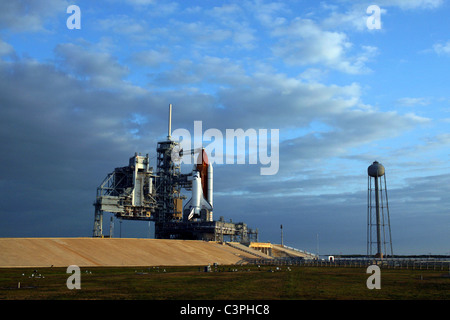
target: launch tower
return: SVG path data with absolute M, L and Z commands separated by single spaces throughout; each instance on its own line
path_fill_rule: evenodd
M 129 166 L 117 168 L 107 176 L 97 189 L 96 200 L 94 204 L 95 209 L 93 237 L 103 237 L 102 225 L 104 212 L 113 213 L 117 219 L 151 221 L 155 222 L 155 239 L 189 239 L 223 241 L 227 238 L 231 241 L 246 243 L 257 240 L 258 230 L 249 229 L 245 223 L 225 222 L 222 216 L 218 221 L 213 221 L 213 166 L 209 161 L 204 148 L 189 150 L 181 150 L 178 142 L 172 140 L 171 135 L 172 105 L 169 105 L 169 118 L 168 135 L 166 140 L 158 142 L 156 160 L 156 173 L 150 165 L 149 156 L 141 156 L 136 153 L 129 161 Z M 184 154 L 199 155 L 191 173 L 181 174 L 180 164 L 174 158 Z M 193 192 L 190 199 L 183 207 L 183 200 L 188 198 L 182 194 L 182 189 Z

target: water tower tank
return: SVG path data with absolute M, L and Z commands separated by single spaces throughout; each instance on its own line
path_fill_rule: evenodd
M 373 164 L 368 167 L 368 175 L 372 177 L 380 177 L 384 175 L 385 173 L 385 169 L 383 165 L 376 161 L 374 161 Z

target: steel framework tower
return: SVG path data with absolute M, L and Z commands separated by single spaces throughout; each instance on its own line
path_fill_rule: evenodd
M 258 231 L 248 228 L 245 223 L 235 223 L 213 220 L 213 175 L 212 164 L 208 162 L 206 152 L 203 147 L 190 150 L 181 150 L 179 142 L 172 140 L 171 133 L 172 105 L 169 105 L 168 135 L 166 140 L 158 142 L 156 153 L 156 172 L 150 165 L 149 155 L 143 156 L 137 153 L 129 159 L 128 166 L 115 168 L 103 181 L 97 189 L 97 195 L 94 203 L 95 209 L 93 237 L 103 237 L 103 212 L 111 213 L 120 220 L 138 220 L 155 222 L 155 239 L 183 239 L 219 241 L 225 237 L 245 243 L 250 242 L 258 236 Z M 199 154 L 197 161 L 192 171 L 185 174 L 181 173 L 179 161 L 183 154 L 193 156 Z M 192 191 L 192 198 L 183 206 L 183 200 L 188 198 L 182 194 L 181 190 Z M 113 236 L 112 219 L 109 238 Z
M 388 201 L 385 170 L 383 165 L 374 160 L 373 164 L 368 167 L 368 197 L 367 220 L 367 255 L 371 257 L 374 253 L 372 248 L 376 245 L 376 250 L 375 257 L 380 258 L 388 254 L 393 255 L 390 221 Z

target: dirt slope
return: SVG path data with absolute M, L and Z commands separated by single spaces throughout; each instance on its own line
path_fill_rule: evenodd
M 73 265 L 84 266 L 162 266 L 191 265 L 206 265 L 216 263 L 223 265 L 228 264 L 236 264 L 245 257 L 256 257 L 225 245 L 212 242 L 185 240 L 175 240 L 98 238 L 0 238 L 0 267 L 47 267 L 52 265 L 56 267 Z

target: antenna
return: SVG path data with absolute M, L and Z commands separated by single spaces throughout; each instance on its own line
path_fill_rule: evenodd
M 280 227 L 281 231 L 281 247 L 285 246 L 283 244 L 283 226 L 281 223 Z
M 169 104 L 169 114 L 168 131 L 168 137 L 167 135 L 168 140 L 171 140 L 171 129 L 172 113 L 172 104 Z

